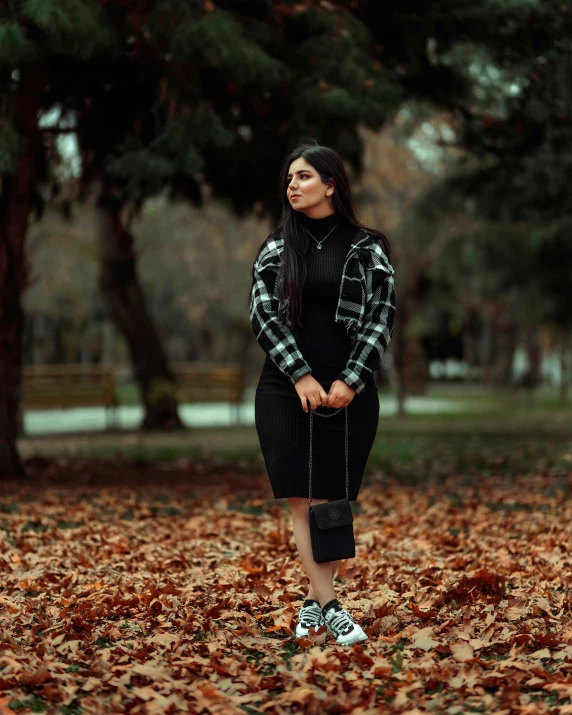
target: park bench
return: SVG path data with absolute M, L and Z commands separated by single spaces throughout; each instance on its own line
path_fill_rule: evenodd
M 115 412 L 117 406 L 115 370 L 108 367 L 78 364 L 74 365 L 37 365 L 24 367 L 22 378 L 22 410 L 39 409 L 64 409 L 68 408 L 102 406 L 106 408 L 106 423 L 108 428 L 116 425 Z M 216 365 L 212 363 L 193 363 L 175 362 L 169 366 L 177 384 L 177 398 L 180 403 L 230 403 L 232 423 L 239 423 L 240 405 L 243 401 L 245 379 L 240 367 L 235 365 Z
M 195 363 L 174 362 L 169 365 L 177 384 L 177 396 L 179 404 L 203 402 L 230 403 L 231 415 L 231 422 L 239 423 L 240 405 L 243 401 L 245 384 L 244 374 L 239 365 L 222 365 L 218 366 L 211 363 L 193 362 Z
M 66 365 L 42 365 L 24 366 L 22 374 L 22 397 L 21 402 L 22 410 L 38 409 L 42 410 L 100 406 L 106 407 L 106 424 L 108 428 L 115 426 L 115 410 L 117 406 L 117 400 L 115 388 L 117 382 L 113 368 L 82 364 Z

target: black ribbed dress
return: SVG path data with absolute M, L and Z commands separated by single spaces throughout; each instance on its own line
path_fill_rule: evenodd
M 312 374 L 327 393 L 338 374 L 345 366 L 351 352 L 351 338 L 343 324 L 337 324 L 334 320 L 345 259 L 357 230 L 343 222 L 336 213 L 321 219 L 310 219 L 301 212 L 300 217 L 314 237 L 320 240 L 335 226 L 318 251 L 316 242 L 310 238 L 307 275 L 302 294 L 302 327 L 295 325 L 293 331 L 302 354 L 312 369 Z M 255 424 L 274 498 L 308 497 L 310 430 L 310 413 L 305 412 L 293 384 L 267 354 L 255 393 Z M 312 497 L 319 499 L 337 499 L 345 497 L 345 409 L 341 409 L 335 416 L 325 417 L 313 415 Z M 349 498 L 353 502 L 357 499 L 364 471 L 376 434 L 379 418 L 379 400 L 373 376 L 369 376 L 364 389 L 353 398 L 348 407 Z M 335 413 L 335 408 L 318 406 L 320 413 Z

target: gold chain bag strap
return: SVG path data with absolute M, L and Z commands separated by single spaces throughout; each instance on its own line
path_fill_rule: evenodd
M 355 557 L 355 544 L 353 526 L 353 515 L 349 499 L 348 425 L 348 415 L 347 406 L 329 414 L 322 414 L 310 408 L 310 446 L 309 469 L 309 522 L 312 548 L 314 560 L 318 563 L 327 562 Z M 311 498 L 312 478 L 312 442 L 313 414 L 323 417 L 330 417 L 336 415 L 341 409 L 345 409 L 346 496 L 345 498 L 319 504 L 312 506 Z

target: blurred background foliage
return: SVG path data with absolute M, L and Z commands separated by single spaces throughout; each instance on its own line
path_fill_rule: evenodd
M 144 4 L 126 0 L 21 0 L 2 4 L 0 11 L 0 169 L 2 181 L 0 243 L 0 381 L 6 396 L 0 416 L 4 463 L 16 464 L 14 445 L 20 367 L 24 363 L 106 363 L 131 374 L 145 412 L 143 428 L 180 428 L 175 398 L 151 399 L 154 381 L 171 381 L 170 361 L 238 362 L 252 386 L 264 357 L 252 336 L 245 305 L 254 254 L 279 217 L 278 167 L 289 147 L 307 136 L 334 147 L 346 161 L 363 221 L 389 234 L 397 276 L 398 323 L 378 381 L 395 389 L 402 415 L 406 395 L 426 393 L 433 362 L 456 358 L 466 380 L 500 388 L 541 384 L 547 359 L 564 401 L 571 368 L 571 325 L 572 7 L 557 0 L 404 0 L 380 3 L 366 0 L 273 3 L 266 0 L 153 0 Z M 515 375 L 515 357 L 520 350 L 526 367 Z

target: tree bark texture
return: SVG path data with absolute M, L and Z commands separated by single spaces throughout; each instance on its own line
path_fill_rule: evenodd
M 396 311 L 394 332 L 392 339 L 392 346 L 394 357 L 394 365 L 396 380 L 397 417 L 406 417 L 405 406 L 405 401 L 407 394 L 407 390 L 404 366 L 404 358 L 406 350 L 406 343 L 404 333 L 404 326 L 407 322 L 407 318 L 404 314 L 404 307 L 402 304 L 399 311 Z
M 568 398 L 569 377 L 571 358 L 571 350 L 567 340 L 563 339 L 560 349 L 560 367 L 561 373 L 559 387 L 559 399 L 562 404 L 567 404 Z
M 13 123 L 24 143 L 20 152 L 14 173 L 2 175 L 2 190 L 0 194 L 0 479 L 7 479 L 24 476 L 24 469 L 17 450 L 22 372 L 22 342 L 24 323 L 22 296 L 27 284 L 28 274 L 25 256 L 25 244 L 35 173 L 35 159 L 41 140 L 37 125 L 39 106 L 38 99 L 38 72 L 33 66 L 22 69 L 21 94 L 15 101 Z
M 477 368 L 479 362 L 478 355 L 478 343 L 479 311 L 478 306 L 471 304 L 467 304 L 464 309 L 461 331 L 461 335 L 463 355 L 463 359 L 467 366 L 467 382 L 473 381 L 475 376 L 475 368 Z
M 491 306 L 486 319 L 485 344 L 486 359 L 485 357 L 484 384 L 488 386 L 501 388 L 510 387 L 512 382 L 514 354 L 517 346 L 518 328 L 517 322 L 510 315 L 505 297 L 500 296 Z
M 122 205 L 120 200 L 102 188 L 96 202 L 96 223 L 101 256 L 99 285 L 108 306 L 111 318 L 125 339 L 129 349 L 135 378 L 138 384 L 144 408 L 144 417 L 141 427 L 146 430 L 159 429 L 163 430 L 182 429 L 183 425 L 178 414 L 178 405 L 176 397 L 176 383 L 170 371 L 166 357 L 157 329 L 147 308 L 145 298 L 139 283 L 132 235 L 122 224 L 120 215 Z
M 421 311 L 423 302 L 423 290 L 424 268 L 411 262 L 403 273 L 400 284 L 401 288 L 398 296 L 399 306 L 396 316 L 395 334 L 392 340 L 397 380 L 398 415 L 403 416 L 405 412 L 405 399 L 407 395 L 422 395 L 426 394 L 429 381 L 429 367 L 426 353 L 421 338 L 409 334 L 411 319 Z

